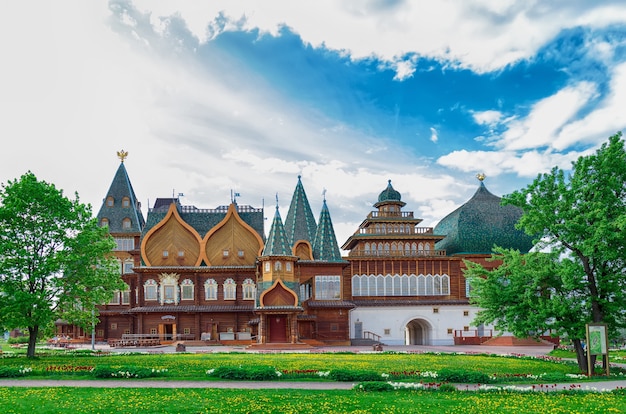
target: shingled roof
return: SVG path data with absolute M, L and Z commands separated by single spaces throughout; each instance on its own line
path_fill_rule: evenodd
M 298 181 L 292 197 L 289 209 L 285 220 L 284 227 L 289 245 L 293 246 L 296 241 L 301 240 L 305 240 L 312 244 L 316 233 L 317 226 L 307 197 L 301 181 L 301 176 L 298 176 Z
M 97 216 L 98 221 L 108 220 L 109 232 L 113 234 L 136 233 L 140 233 L 145 225 L 144 217 L 141 212 L 141 206 L 137 199 L 126 170 L 123 160 L 119 166 Z M 124 219 L 130 219 L 130 226 L 123 226 Z M 123 200 L 128 200 L 128 204 L 123 204 Z
M 171 204 L 176 204 L 177 210 L 181 218 L 188 224 L 195 229 L 200 237 L 204 237 L 208 232 L 225 218 L 228 210 L 228 206 L 220 206 L 214 209 L 200 209 L 194 206 L 181 205 L 179 198 L 157 198 L 154 204 L 154 207 L 149 210 L 146 223 L 142 237 L 153 227 L 162 221 L 165 217 Z M 264 239 L 264 226 L 263 209 L 254 207 L 247 205 L 237 205 L 237 213 L 242 220 L 249 225 Z
M 532 237 L 514 227 L 521 216 L 523 211 L 519 208 L 511 205 L 501 205 L 501 198 L 489 192 L 482 181 L 474 196 L 460 207 L 441 220 L 434 229 L 435 233 L 447 236 L 442 240 L 436 243 L 436 249 L 446 250 L 447 255 L 464 254 L 491 254 L 494 245 L 506 248 L 516 249 L 523 253 L 527 253 L 532 247 Z
M 291 250 L 287 240 L 287 238 L 280 214 L 278 204 L 276 210 L 269 234 L 263 250 L 262 256 L 284 256 L 291 255 Z
M 314 259 L 323 261 L 334 262 L 343 261 L 341 255 L 336 238 L 329 211 L 325 200 L 324 200 L 313 244 L 313 251 Z

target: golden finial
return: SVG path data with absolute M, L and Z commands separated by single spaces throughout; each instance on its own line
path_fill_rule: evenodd
M 477 175 L 476 173 L 476 177 L 479 181 L 483 182 L 486 177 L 487 176 L 483 173 L 478 173 Z
M 117 155 L 120 159 L 122 163 L 123 163 L 125 159 L 128 155 L 128 152 L 122 149 L 121 151 L 117 151 Z

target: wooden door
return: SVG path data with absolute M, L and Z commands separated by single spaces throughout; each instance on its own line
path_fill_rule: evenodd
M 287 319 L 286 315 L 269 315 L 267 316 L 269 323 L 269 342 L 274 343 L 283 343 L 287 342 Z

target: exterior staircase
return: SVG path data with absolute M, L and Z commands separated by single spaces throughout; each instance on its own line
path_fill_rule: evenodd
M 481 343 L 481 345 L 490 346 L 552 346 L 556 345 L 554 343 L 545 339 L 536 339 L 531 337 L 525 338 L 519 338 L 512 336 L 496 336 L 491 338 L 486 341 Z

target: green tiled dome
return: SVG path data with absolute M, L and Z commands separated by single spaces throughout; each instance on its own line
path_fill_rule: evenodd
M 399 204 L 403 206 L 406 204 L 401 201 L 401 196 L 400 192 L 396 191 L 393 187 L 390 180 L 388 180 L 388 185 L 385 190 L 380 193 L 378 197 L 378 202 L 373 206 L 377 207 L 384 204 Z
M 516 249 L 523 253 L 527 253 L 532 247 L 532 237 L 514 227 L 522 214 L 522 209 L 509 205 L 505 206 L 501 205 L 501 198 L 490 193 L 481 181 L 480 186 L 472 198 L 460 207 L 441 220 L 434 229 L 435 234 L 447 236 L 436 244 L 436 249 L 446 250 L 448 255 L 461 254 L 491 254 L 494 245 L 506 248 Z

